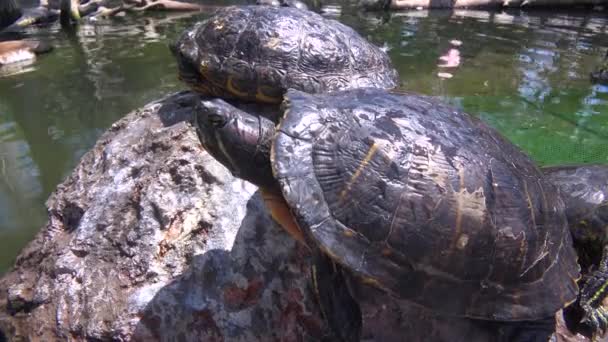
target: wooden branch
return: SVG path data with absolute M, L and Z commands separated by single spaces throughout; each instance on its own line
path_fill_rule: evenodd
M 169 0 L 157 0 L 159 1 L 154 1 L 150 3 L 146 2 L 145 6 L 133 8 L 133 11 L 143 11 L 153 9 L 159 9 L 175 11 L 199 11 L 203 10 L 204 6 L 196 4 L 183 2 L 179 1 Z
M 123 3 L 128 4 L 133 4 L 133 5 L 141 7 L 147 5 L 147 0 L 123 0 Z
M 92 15 L 94 17 L 109 17 L 114 16 L 122 12 L 125 12 L 135 7 L 135 5 L 129 4 L 123 4 L 117 7 L 109 8 L 101 6 L 99 7 L 97 12 Z
M 82 16 L 85 16 L 92 11 L 94 11 L 101 6 L 106 1 L 104 0 L 91 0 L 84 5 L 80 5 L 79 4 L 78 9 Z

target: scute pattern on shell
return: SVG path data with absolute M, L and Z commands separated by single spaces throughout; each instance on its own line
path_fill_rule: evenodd
M 294 90 L 288 91 L 285 105 L 288 110 L 279 126 L 273 149 L 273 173 L 281 185 L 283 194 L 299 225 L 309 240 L 362 279 L 400 298 L 412 301 L 443 314 L 501 321 L 532 320 L 548 317 L 576 298 L 580 273 L 564 213 L 564 205 L 555 186 L 546 181 L 532 160 L 497 132 L 469 115 L 425 96 L 393 93 L 378 89 L 357 89 L 313 96 Z
M 285 7 L 255 6 L 239 6 L 220 9 L 213 16 L 182 35 L 177 44 L 177 48 L 182 54 L 177 58 L 185 58 L 200 71 L 204 82 L 211 83 L 206 91 L 215 96 L 268 102 L 268 98 L 280 103 L 283 94 L 289 87 L 311 93 L 361 87 L 395 88 L 398 83 L 398 75 L 386 53 L 376 46 L 368 42 L 351 28 L 335 20 L 325 18 L 314 12 Z

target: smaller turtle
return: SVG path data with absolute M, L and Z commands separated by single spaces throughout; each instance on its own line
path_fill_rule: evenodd
M 608 252 L 608 165 L 568 165 L 542 168 L 548 180 L 560 188 L 562 197 L 566 206 L 566 213 L 575 246 L 583 272 L 582 284 L 579 298 L 576 303 L 565 310 L 566 323 L 571 330 L 592 337 L 605 334 L 608 327 Z
M 344 283 L 347 278 L 373 286 L 396 298 L 408 301 L 442 315 L 503 323 L 520 341 L 547 337 L 553 332 L 556 312 L 576 300 L 580 274 L 561 198 L 556 187 L 547 181 L 531 159 L 499 134 L 473 117 L 428 97 L 412 94 L 398 94 L 379 89 L 363 88 L 314 95 L 290 89 L 285 96 L 281 120 L 278 126 L 268 119 L 240 111 L 220 99 L 204 100 L 194 114 L 197 131 L 204 148 L 236 176 L 260 186 L 273 217 L 291 234 L 311 248 L 315 262 L 313 269 L 314 288 L 327 321 L 337 337 L 343 341 L 357 341 L 360 335 L 361 319 L 357 301 Z
M 180 78 L 198 92 L 215 97 L 276 104 L 280 103 L 288 87 L 311 93 L 317 93 L 359 87 L 393 88 L 397 86 L 399 77 L 387 54 L 378 47 L 370 43 L 349 27 L 334 20 L 325 18 L 314 12 L 288 7 L 256 6 L 240 6 L 220 9 L 212 16 L 184 32 L 171 48 L 178 61 Z

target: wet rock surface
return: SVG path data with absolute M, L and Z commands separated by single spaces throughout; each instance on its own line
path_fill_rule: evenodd
M 255 187 L 234 177 L 203 150 L 190 123 L 191 111 L 198 97 L 188 92 L 181 92 L 152 103 L 129 114 L 110 128 L 47 201 L 49 222 L 18 257 L 12 270 L 0 280 L 0 341 L 56 340 L 121 341 L 320 341 L 328 331 L 313 296 L 309 274 L 309 254 L 271 220 Z M 496 341 L 498 330 L 482 328 L 465 319 L 438 318 L 426 310 L 391 299 L 376 291 L 362 286 L 359 290 L 364 318 L 363 341 Z M 564 330 L 562 323 L 556 341 L 584 341 Z

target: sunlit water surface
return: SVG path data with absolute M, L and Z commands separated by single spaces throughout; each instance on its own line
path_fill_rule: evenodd
M 607 19 L 594 12 L 546 13 L 538 12 L 418 11 L 366 16 L 338 5 L 324 5 L 324 15 L 338 19 L 353 27 L 373 42 L 387 49 L 400 73 L 405 89 L 438 96 L 482 118 L 528 152 L 541 164 L 608 162 L 608 88 L 590 85 L 589 74 L 599 63 L 608 43 Z M 50 40 L 56 47 L 52 53 L 40 57 L 29 71 L 0 78 L 0 273 L 6 271 L 19 251 L 46 222 L 45 200 L 102 133 L 115 121 L 130 111 L 166 94 L 184 88 L 176 78 L 176 65 L 167 46 L 185 28 L 209 14 L 131 16 L 83 24 L 72 34 L 55 26 L 27 31 L 29 36 Z

